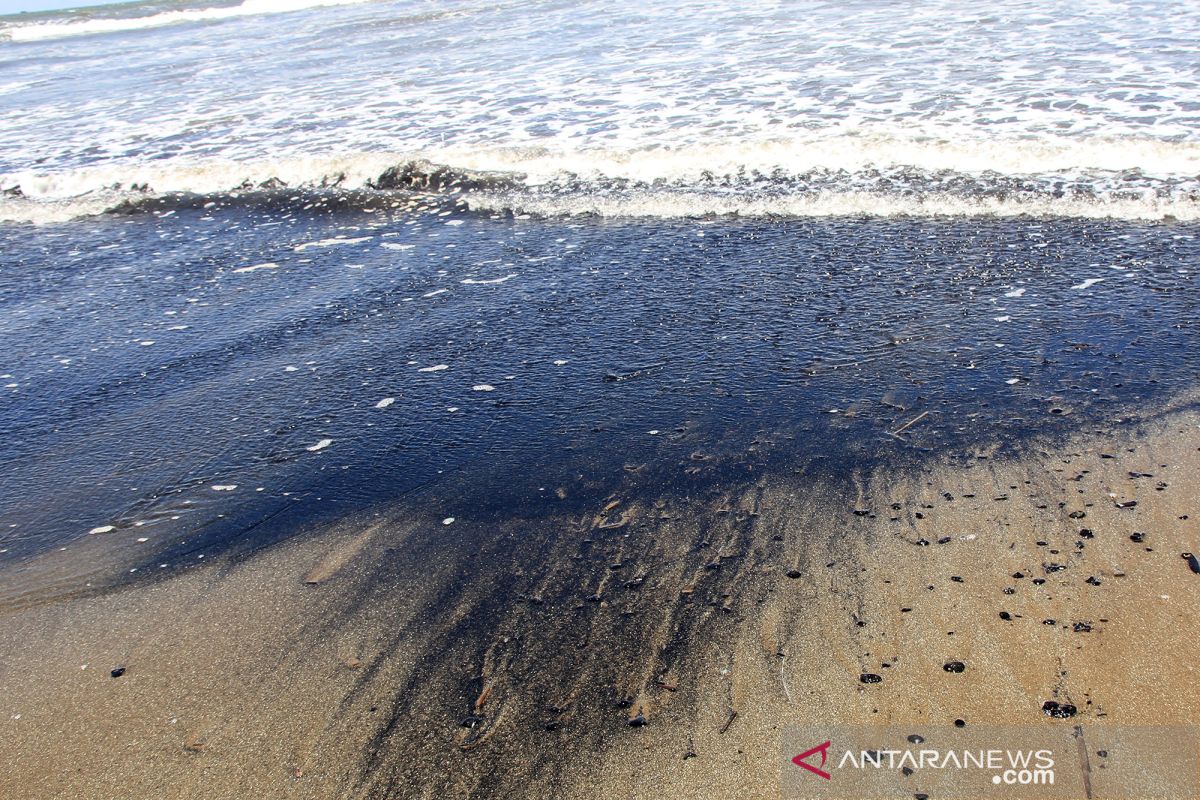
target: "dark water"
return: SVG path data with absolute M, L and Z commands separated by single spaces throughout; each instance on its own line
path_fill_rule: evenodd
M 253 542 L 259 523 L 276 519 L 276 537 L 307 522 L 368 510 L 423 487 L 454 486 L 438 518 L 485 506 L 536 514 L 572 476 L 602 496 L 604 481 L 639 468 L 686 492 L 690 480 L 723 480 L 768 459 L 777 466 L 823 459 L 833 469 L 932 450 L 958 451 L 1092 425 L 1194 386 L 1199 373 L 1195 226 L 1070 220 L 674 220 L 524 219 L 435 207 L 427 211 L 303 208 L 293 200 L 98 217 L 48 228 L 0 227 L 0 339 L 5 457 L 0 469 L 0 558 L 9 561 L 65 544 L 97 527 L 165 560 L 187 551 L 196 532 Z M 720 455 L 740 454 L 721 473 L 708 465 Z M 364 241 L 300 247 L 337 237 Z

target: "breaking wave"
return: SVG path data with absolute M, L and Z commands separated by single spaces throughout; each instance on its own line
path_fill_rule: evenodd
M 715 215 L 770 216 L 998 216 L 1105 218 L 1140 220 L 1200 220 L 1200 143 L 1141 139 L 954 140 L 841 134 L 777 141 L 664 148 L 561 150 L 530 148 L 441 149 L 406 155 L 381 153 L 252 161 L 212 161 L 115 164 L 40 174 L 29 172 L 0 176 L 0 220 L 47 223 L 112 211 L 156 207 L 197 197 L 237 199 L 251 196 L 304 205 L 311 191 L 375 204 L 415 193 L 448 196 L 472 209 L 548 216 L 681 217 Z
M 30 42 L 76 36 L 138 30 L 190 22 L 214 21 L 238 17 L 283 13 L 328 6 L 356 4 L 369 0 L 246 0 L 238 5 L 175 10 L 143 16 L 102 18 L 94 17 L 79 21 L 12 26 L 0 32 L 1 36 L 15 42 Z

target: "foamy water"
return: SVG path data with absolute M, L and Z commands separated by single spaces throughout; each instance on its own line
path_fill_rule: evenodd
M 97 213 L 129 199 L 168 193 L 220 194 L 257 187 L 375 189 L 388 169 L 417 162 L 505 175 L 509 192 L 468 199 L 478 207 L 561 213 L 665 216 L 717 213 L 795 215 L 1013 215 L 1196 219 L 1200 214 L 1200 86 L 1193 75 L 1200 49 L 1200 9 L 1191 4 L 1158 2 L 1022 3 L 989 9 L 957 0 L 912 6 L 883 3 L 796 4 L 582 3 L 360 2 L 356 0 L 247 0 L 241 4 L 157 3 L 0 21 L 0 58 L 7 62 L 0 97 L 0 219 L 50 221 Z
M 15 25 L 5 29 L 8 40 L 16 42 L 26 42 L 67 37 L 131 31 L 176 24 L 222 20 L 244 16 L 284 13 L 326 6 L 346 5 L 368 0 L 245 0 L 238 5 L 184 9 L 124 17 L 101 17 L 69 22 L 49 22 L 26 25 Z

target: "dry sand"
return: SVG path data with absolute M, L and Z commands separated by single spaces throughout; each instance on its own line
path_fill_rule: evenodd
M 821 470 L 819 461 L 793 471 L 753 474 L 735 487 L 664 491 L 627 472 L 622 491 L 597 499 L 589 514 L 463 515 L 448 527 L 433 496 L 235 558 L 214 554 L 204 565 L 170 578 L 87 594 L 57 574 L 63 553 L 0 574 L 0 796 L 6 798 L 779 797 L 781 731 L 796 723 L 1057 725 L 1197 723 L 1200 580 L 1180 554 L 1200 550 L 1200 416 L 1178 412 L 1053 444 L 1032 442 L 1003 459 L 985 451 L 968 462 L 932 454 L 919 464 L 846 473 Z M 1074 705 L 1074 719 L 1053 719 L 1041 711 L 1046 700 Z M 698 453 L 689 468 L 721 469 Z M 942 669 L 951 660 L 965 663 L 961 675 Z M 563 483 L 563 495 L 578 497 L 583 488 Z

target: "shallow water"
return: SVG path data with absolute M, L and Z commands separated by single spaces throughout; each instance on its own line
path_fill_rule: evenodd
M 55 547 L 95 529 L 156 551 L 200 531 L 237 531 L 288 508 L 290 527 L 388 504 L 417 488 L 453 481 L 462 505 L 539 508 L 570 475 L 587 473 L 597 494 L 626 468 L 655 470 L 663 486 L 734 479 L 750 460 L 851 467 L 932 449 L 963 453 L 1112 419 L 1194 386 L 1199 372 L 1194 226 L 1080 221 L 523 219 L 432 205 L 423 210 L 283 209 L 267 200 L 100 217 L 45 229 L 11 225 L 0 232 L 10 261 L 0 280 L 6 460 L 0 470 L 0 547 L 6 560 Z
M 915 7 L 890 4 L 502 2 L 160 1 L 0 19 L 0 347 L 6 456 L 0 471 L 0 558 L 12 560 L 96 533 L 159 555 L 192 547 L 198 532 L 217 540 L 265 541 L 264 519 L 286 536 L 310 522 L 374 510 L 427 486 L 468 506 L 537 510 L 540 502 L 589 502 L 623 474 L 651 475 L 658 489 L 737 480 L 770 462 L 789 471 L 820 461 L 834 470 L 933 451 L 971 453 L 1036 435 L 1096 426 L 1195 387 L 1196 221 L 1200 219 L 1200 86 L 1194 75 L 1200 12 L 1183 2 L 1009 3 L 1001 11 L 950 0 Z M 587 476 L 585 498 L 557 499 L 569 476 Z

